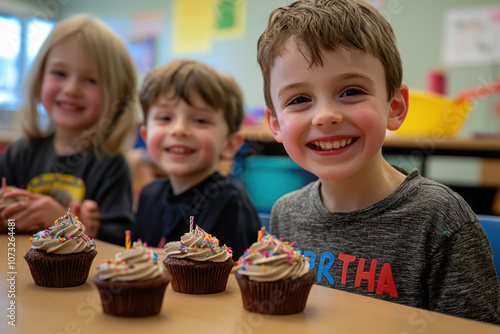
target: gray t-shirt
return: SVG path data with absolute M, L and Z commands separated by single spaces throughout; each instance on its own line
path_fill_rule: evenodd
M 330 212 L 322 203 L 319 192 L 321 184 L 319 180 L 284 196 L 275 203 L 271 213 L 270 232 L 290 242 L 297 241 L 296 247 L 309 256 L 312 269 L 317 275 L 317 284 L 411 306 L 492 323 L 500 323 L 500 287 L 493 263 L 492 251 L 488 240 L 475 214 L 463 199 L 446 186 L 421 176 L 415 170 L 408 175 L 403 183 L 384 199 L 366 208 L 351 212 Z

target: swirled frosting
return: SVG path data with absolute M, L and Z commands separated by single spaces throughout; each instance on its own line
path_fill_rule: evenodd
M 64 216 L 56 220 L 52 226 L 35 234 L 31 238 L 32 248 L 45 251 L 48 253 L 59 254 L 71 254 L 83 252 L 89 252 L 96 249 L 96 245 L 93 239 L 85 234 L 85 226 L 79 221 L 77 217 L 68 210 L 68 213 Z
M 168 257 L 183 258 L 199 261 L 223 262 L 232 257 L 232 250 L 225 245 L 223 246 L 219 246 L 219 240 L 206 232 L 196 225 L 196 228 L 182 236 L 180 241 L 170 242 L 165 245 L 164 251 Z
M 238 260 L 237 272 L 242 275 L 248 276 L 249 279 L 260 282 L 271 282 L 283 279 L 296 279 L 301 277 L 309 271 L 309 261 L 303 256 L 301 251 L 296 250 L 292 247 L 294 243 L 290 244 L 277 239 L 274 235 L 266 234 L 263 229 L 259 233 L 259 237 L 258 241 L 252 244 Z
M 102 260 L 98 268 L 98 277 L 104 280 L 127 281 L 134 281 L 152 279 L 161 275 L 163 271 L 163 267 L 159 265 L 157 256 L 154 252 L 151 247 L 146 247 L 139 239 L 136 243 L 135 241 L 130 249 L 116 253 L 114 260 Z

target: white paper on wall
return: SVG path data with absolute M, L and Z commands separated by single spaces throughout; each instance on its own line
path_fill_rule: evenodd
M 455 10 L 448 11 L 445 15 L 443 41 L 442 58 L 443 64 L 448 66 L 500 64 L 500 6 L 498 7 L 472 8 Z

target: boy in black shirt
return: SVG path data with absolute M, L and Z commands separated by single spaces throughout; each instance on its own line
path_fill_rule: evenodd
M 255 240 L 260 225 L 257 213 L 243 185 L 232 176 L 223 176 L 216 170 L 221 159 L 232 159 L 244 140 L 238 131 L 244 116 L 241 90 L 233 79 L 200 62 L 185 60 L 176 60 L 168 64 L 150 71 L 145 79 L 140 92 L 140 100 L 146 124 L 141 127 L 141 135 L 145 141 L 151 159 L 168 173 L 168 179 L 156 181 L 144 187 L 140 196 L 133 233 L 133 239 L 140 239 L 153 246 L 162 247 L 166 242 L 179 240 L 182 235 L 189 231 L 189 217 L 194 216 L 195 224 L 220 239 L 220 244 L 226 244 L 233 249 L 233 258 L 237 259 Z

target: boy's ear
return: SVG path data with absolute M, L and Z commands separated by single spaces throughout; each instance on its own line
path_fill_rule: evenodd
M 237 132 L 228 136 L 226 146 L 222 152 L 221 156 L 221 160 L 222 159 L 230 160 L 233 159 L 235 155 L 242 145 L 244 141 L 243 135 L 239 132 Z
M 389 103 L 390 110 L 389 111 L 389 115 L 387 123 L 387 129 L 393 131 L 397 130 L 401 126 L 407 115 L 409 103 L 409 91 L 408 87 L 403 83 L 397 90 Z
M 273 136 L 277 142 L 282 143 L 282 139 L 280 127 L 279 123 L 276 117 L 273 116 L 267 106 L 266 105 L 265 110 L 266 116 L 268 123 L 270 129 Z
M 140 135 L 143 141 L 146 142 L 147 140 L 147 134 L 146 127 L 145 125 L 141 125 L 139 131 L 140 131 Z

